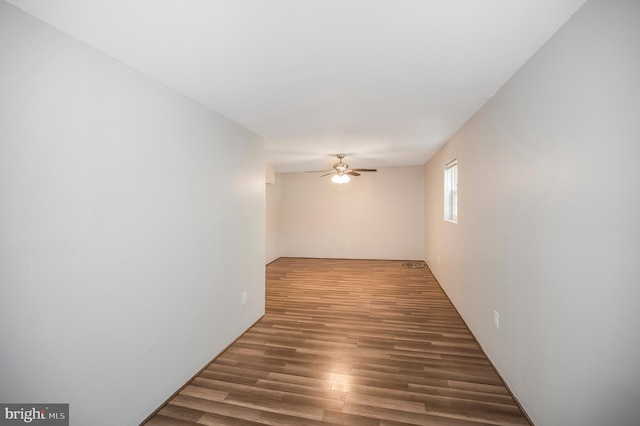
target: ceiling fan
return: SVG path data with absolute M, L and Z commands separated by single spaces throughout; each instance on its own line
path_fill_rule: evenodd
M 333 170 L 320 176 L 321 177 L 329 176 L 330 175 L 335 175 L 331 178 L 332 182 L 342 184 L 350 181 L 350 176 L 360 176 L 360 172 L 377 172 L 377 169 L 350 169 L 348 164 L 343 162 L 345 154 L 337 154 L 336 156 L 339 160 L 339 162 L 333 165 Z

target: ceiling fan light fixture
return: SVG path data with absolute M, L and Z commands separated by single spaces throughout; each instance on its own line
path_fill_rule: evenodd
M 339 184 L 341 184 L 346 183 L 350 181 L 350 177 L 348 175 L 344 174 L 336 174 L 331 178 L 332 182 Z

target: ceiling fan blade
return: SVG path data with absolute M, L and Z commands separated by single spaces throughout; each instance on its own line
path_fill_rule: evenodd
M 305 173 L 323 173 L 332 172 L 334 171 L 324 170 L 316 170 L 314 171 L 305 171 Z
M 355 176 L 360 176 L 360 173 L 358 173 L 352 170 L 350 170 L 344 173 L 350 175 Z
M 377 172 L 377 169 L 351 169 L 351 171 L 362 172 Z
M 320 176 L 320 177 L 324 177 L 335 173 L 335 171 L 333 171 L 328 173 L 327 173 Z

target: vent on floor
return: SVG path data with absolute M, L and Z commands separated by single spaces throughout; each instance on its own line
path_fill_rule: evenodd
M 426 263 L 421 261 L 419 262 L 414 261 L 410 261 L 408 262 L 404 262 L 401 267 L 415 269 L 422 268 L 426 268 L 427 266 L 427 264 Z

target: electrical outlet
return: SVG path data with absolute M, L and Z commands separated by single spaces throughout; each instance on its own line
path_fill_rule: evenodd
M 495 310 L 493 312 L 493 322 L 496 329 L 499 329 L 499 325 L 500 319 L 499 313 Z
M 247 292 L 246 291 L 242 293 L 242 305 L 246 305 L 247 304 L 248 296 Z

